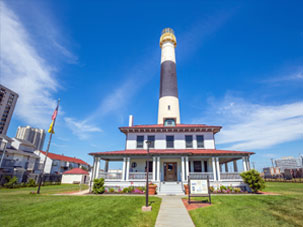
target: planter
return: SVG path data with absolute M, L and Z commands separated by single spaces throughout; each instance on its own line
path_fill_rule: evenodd
M 149 189 L 148 194 L 151 195 L 155 195 L 156 193 L 156 191 L 157 185 L 155 185 L 149 184 L 148 187 L 148 191 Z
M 186 184 L 184 184 L 185 193 L 187 196 L 189 192 L 188 185 Z

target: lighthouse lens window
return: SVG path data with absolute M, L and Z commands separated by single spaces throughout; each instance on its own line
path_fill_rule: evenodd
M 175 126 L 175 120 L 173 119 L 165 119 L 164 126 Z

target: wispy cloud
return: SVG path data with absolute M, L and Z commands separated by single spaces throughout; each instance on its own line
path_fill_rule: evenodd
M 280 105 L 266 105 L 254 104 L 247 102 L 243 99 L 227 96 L 223 101 L 213 100 L 209 111 L 205 115 L 206 117 L 194 120 L 194 122 L 216 122 L 222 125 L 223 127 L 222 131 L 217 135 L 216 140 L 217 144 L 221 144 L 224 148 L 229 149 L 251 150 L 268 148 L 269 147 L 286 142 L 297 140 L 303 136 L 303 102 L 298 102 Z
M 75 135 L 79 138 L 83 140 L 86 139 L 88 139 L 91 133 L 100 132 L 102 132 L 103 131 L 99 128 L 93 125 L 88 123 L 86 120 L 82 121 L 79 121 L 72 118 L 65 117 L 64 119 L 68 127 L 72 132 Z
M 301 68 L 296 70 L 295 70 L 291 72 L 286 73 L 286 75 L 284 75 L 273 77 L 262 81 L 260 82 L 267 83 L 271 83 L 276 84 L 284 82 L 298 82 L 303 81 L 303 69 Z
M 28 33 L 15 13 L 7 7 L 3 1 L 0 2 L 1 10 L 1 60 L 0 64 L 1 72 L 1 83 L 15 91 L 19 94 L 19 99 L 16 108 L 16 115 L 25 122 L 34 126 L 43 127 L 45 128 L 49 122 L 49 116 L 56 104 L 56 101 L 52 98 L 52 94 L 58 89 L 58 84 L 53 75 L 55 73 L 55 69 L 48 64 L 45 60 L 40 57 L 32 43 Z

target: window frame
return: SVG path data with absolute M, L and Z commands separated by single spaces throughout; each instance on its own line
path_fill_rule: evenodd
M 196 135 L 197 147 L 198 148 L 205 148 L 205 145 L 204 140 L 205 142 L 204 137 L 204 135 Z M 198 138 L 201 137 L 202 139 L 202 146 L 200 145 L 199 147 L 199 142 Z
M 155 148 L 155 135 L 148 135 L 147 138 L 148 141 L 151 141 L 151 143 L 149 147 L 150 148 Z M 150 137 L 153 137 L 153 140 L 150 140 Z
M 168 149 L 171 148 L 169 149 L 174 149 L 174 135 L 166 135 L 166 148 Z M 172 142 L 172 147 L 168 146 L 169 144 L 169 142 Z M 168 140 L 169 136 L 170 137 L 173 139 L 170 141 Z
M 144 147 L 144 135 L 137 135 L 136 138 L 136 148 L 139 149 L 141 148 L 142 150 Z M 140 144 L 137 142 L 142 142 L 138 140 L 139 137 L 143 137 L 142 143 L 142 147 L 138 145 Z
M 203 162 L 197 160 L 193 161 L 193 168 L 194 172 L 203 172 L 202 171 L 202 163 Z M 199 169 L 201 171 L 198 171 L 198 169 L 196 169 L 196 165 L 198 162 L 200 166 L 199 165 Z
M 193 135 L 185 135 L 185 147 L 188 148 L 193 148 Z M 188 144 L 187 138 L 190 137 L 191 137 L 191 142 L 190 140 L 191 143 L 189 147 Z

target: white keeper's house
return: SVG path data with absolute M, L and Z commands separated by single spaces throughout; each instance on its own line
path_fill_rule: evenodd
M 124 150 L 90 153 L 94 158 L 94 165 L 91 179 L 100 178 L 105 178 L 105 186 L 112 187 L 145 186 L 146 177 L 146 162 L 149 161 L 149 177 L 150 181 L 158 186 L 157 190 L 159 194 L 180 194 L 184 192 L 184 186 L 187 182 L 189 177 L 192 179 L 210 179 L 210 184 L 216 188 L 221 185 L 239 187 L 246 187 L 239 175 L 241 171 L 245 171 L 250 169 L 250 164 L 249 159 L 252 152 L 226 150 L 217 150 L 215 144 L 215 134 L 220 132 L 222 126 L 214 126 L 202 124 L 181 124 L 177 84 L 175 55 L 176 39 L 172 29 L 167 28 L 163 30 L 160 40 L 161 54 L 161 68 L 160 91 L 158 111 L 158 120 L 157 124 L 145 125 L 133 125 L 133 118 L 131 115 L 129 121 L 129 126 L 119 128 L 121 132 L 125 134 L 126 138 L 126 145 Z M 110 172 L 108 168 L 110 162 L 118 162 L 123 162 L 122 172 Z M 105 161 L 105 169 L 100 171 L 100 161 Z M 149 148 L 149 153 L 147 153 L 147 145 L 146 141 L 151 141 Z

